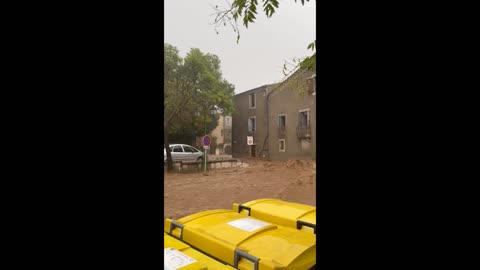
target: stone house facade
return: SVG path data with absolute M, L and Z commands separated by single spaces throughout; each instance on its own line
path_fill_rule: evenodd
M 299 70 L 282 83 L 266 85 L 241 93 L 234 96 L 235 112 L 232 117 L 233 124 L 232 129 L 233 133 L 232 152 L 234 157 L 255 157 L 269 160 L 316 159 L 316 73 L 304 70 Z M 253 137 L 253 145 L 247 145 L 247 136 Z

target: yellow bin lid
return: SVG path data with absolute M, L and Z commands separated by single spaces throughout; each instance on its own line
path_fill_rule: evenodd
M 238 269 L 252 270 L 285 269 L 309 269 L 316 265 L 316 238 L 314 234 L 286 227 L 280 226 L 240 214 L 230 210 L 210 210 L 187 216 L 176 221 L 168 219 L 165 220 L 165 231 L 171 235 L 182 240 L 197 249 L 219 260 L 227 263 Z
M 316 207 L 308 205 L 283 201 L 276 199 L 260 199 L 241 204 L 233 203 L 233 211 L 251 216 L 258 219 L 276 224 L 309 232 L 316 233 Z
M 212 258 L 209 257 L 195 250 L 188 245 L 166 234 L 164 236 L 164 270 L 171 270 L 175 269 L 184 270 L 213 270 L 217 269 L 222 270 L 232 270 L 236 268 L 221 263 Z

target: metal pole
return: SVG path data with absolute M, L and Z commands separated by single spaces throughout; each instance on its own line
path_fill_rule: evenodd
M 204 173 L 206 176 L 207 170 L 207 149 L 204 149 L 205 156 L 204 161 Z
M 207 150 L 204 145 L 204 173 L 206 176 L 207 170 Z M 206 115 L 205 113 L 204 122 L 204 136 L 208 135 L 206 133 Z

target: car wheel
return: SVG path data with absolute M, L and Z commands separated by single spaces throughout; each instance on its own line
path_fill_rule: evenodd
M 203 161 L 203 157 L 199 157 L 198 156 L 197 161 Z

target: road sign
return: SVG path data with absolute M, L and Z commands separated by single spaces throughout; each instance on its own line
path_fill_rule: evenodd
M 207 135 L 206 135 L 202 138 L 202 142 L 204 146 L 210 146 L 211 141 L 209 136 Z
M 247 136 L 247 145 L 253 145 L 253 136 Z
M 210 149 L 210 146 L 203 146 L 203 149 L 207 150 Z

